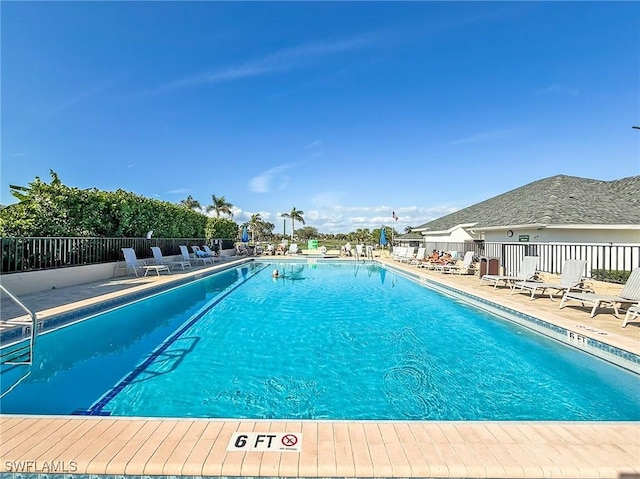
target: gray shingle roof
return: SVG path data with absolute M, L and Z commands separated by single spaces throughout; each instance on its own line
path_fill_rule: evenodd
M 396 236 L 395 239 L 400 240 L 398 239 L 407 240 L 422 240 L 424 236 L 420 233 L 416 232 L 411 231 L 413 232 L 405 233 L 406 234 Z
M 557 175 L 528 184 L 422 225 L 418 228 L 425 231 L 439 231 L 446 230 L 460 224 L 476 223 L 475 228 L 537 224 L 554 225 L 640 225 L 640 175 L 611 181 L 603 181 L 563 175 Z

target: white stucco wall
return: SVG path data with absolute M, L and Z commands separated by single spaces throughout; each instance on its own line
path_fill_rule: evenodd
M 597 244 L 604 243 L 627 243 L 636 244 L 640 243 L 640 230 L 617 230 L 595 229 L 554 229 L 550 228 L 540 229 L 521 229 L 513 228 L 513 235 L 510 239 L 504 231 L 489 231 L 485 233 L 484 240 L 488 242 L 519 242 L 519 236 L 524 235 L 529 235 L 528 242 L 537 243 L 557 242 Z
M 0 277 L 3 286 L 9 290 L 13 295 L 19 296 L 60 288 L 86 283 L 104 280 L 113 278 L 116 268 L 117 262 L 103 264 L 69 267 L 9 274 L 5 274 Z
M 424 237 L 422 241 L 433 242 L 445 242 L 460 243 L 468 241 L 472 241 L 476 238 L 470 234 L 463 228 L 459 227 L 454 229 L 447 235 L 429 235 Z
M 109 280 L 115 277 L 126 276 L 132 276 L 131 270 L 126 271 L 124 262 L 114 262 L 102 264 L 78 266 L 0 275 L 0 280 L 3 286 L 13 294 L 19 296 L 71 286 L 105 280 Z M 222 256 L 235 256 L 235 249 L 222 250 Z M 180 255 L 164 257 L 168 262 L 181 259 Z

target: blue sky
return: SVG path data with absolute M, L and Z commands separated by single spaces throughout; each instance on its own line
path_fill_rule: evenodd
M 558 174 L 608 180 L 640 174 L 640 131 L 630 127 L 640 124 L 640 2 L 209 2 L 1 2 L 2 93 L 1 203 L 14 203 L 8 184 L 26 185 L 38 176 L 47 182 L 52 168 L 67 186 L 127 191 L 176 203 L 190 195 L 207 206 L 213 194 L 224 197 L 235 206 L 235 220 L 241 223 L 257 212 L 282 232 L 280 213 L 302 209 L 307 224 L 327 234 L 392 224 L 401 231 L 539 179 Z

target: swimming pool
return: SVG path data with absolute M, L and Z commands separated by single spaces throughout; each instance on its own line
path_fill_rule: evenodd
M 37 414 L 107 414 L 127 416 L 313 419 L 546 420 L 640 420 L 640 378 L 634 374 L 432 290 L 375 264 L 329 263 L 248 263 L 40 337 L 31 376 L 1 400 L 2 412 Z M 9 384 L 21 372 L 16 368 L 3 372 L 3 384 Z M 286 271 L 284 278 L 272 279 L 273 267 Z

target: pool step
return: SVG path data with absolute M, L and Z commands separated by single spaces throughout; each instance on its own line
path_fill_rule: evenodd
M 31 363 L 33 350 L 29 342 L 23 342 L 0 350 L 0 365 L 9 364 L 26 364 Z

